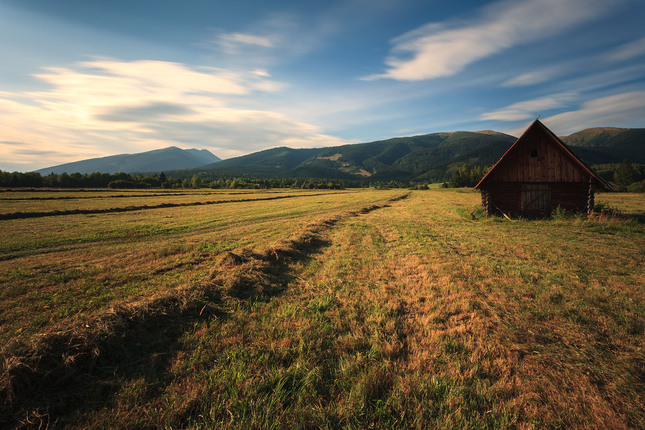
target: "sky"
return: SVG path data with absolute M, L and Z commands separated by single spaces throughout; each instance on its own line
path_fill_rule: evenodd
M 324 147 L 436 132 L 491 129 L 518 136 L 537 117 L 559 136 L 591 127 L 645 127 L 645 2 L 641 0 L 392 0 L 300 1 L 128 0 L 0 0 L 0 171 L 27 171 L 89 158 L 172 147 L 206 149 L 223 159 L 280 146 L 296 148 Z

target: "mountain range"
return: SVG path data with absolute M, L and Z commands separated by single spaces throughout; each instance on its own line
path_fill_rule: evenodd
M 35 171 L 44 175 L 52 173 L 59 174 L 66 172 L 87 174 L 96 172 L 105 173 L 117 173 L 158 172 L 166 170 L 187 169 L 194 168 L 219 161 L 220 159 L 207 150 L 189 149 L 181 149 L 173 146 L 167 148 L 132 154 L 124 154 L 90 159 L 58 165 Z
M 286 147 L 279 147 L 221 161 L 207 150 L 182 150 L 174 147 L 138 154 L 116 156 L 73 163 L 40 170 L 41 173 L 71 171 L 90 172 L 157 172 L 161 171 L 178 178 L 189 177 L 195 174 L 206 177 L 240 177 L 263 178 L 274 177 L 315 178 L 380 181 L 398 180 L 435 181 L 445 181 L 454 171 L 465 164 L 472 166 L 492 166 L 515 141 L 516 137 L 490 130 L 476 132 L 458 131 L 395 138 L 374 142 L 310 149 L 294 149 Z M 614 163 L 627 160 L 633 163 L 645 163 L 645 129 L 631 129 L 603 127 L 586 129 L 568 136 L 559 137 L 588 165 Z M 179 166 L 186 158 L 195 164 L 188 166 Z M 110 171 L 98 164 L 109 162 Z M 69 170 L 81 166 L 85 170 Z
M 645 129 L 639 128 L 628 128 L 598 127 L 583 130 L 565 137 L 560 138 L 575 151 L 580 151 L 579 156 L 589 164 L 598 164 L 612 162 L 621 162 L 626 159 L 632 163 L 645 163 Z
M 447 169 L 457 168 L 465 163 L 472 164 L 482 162 L 490 164 L 497 160 L 488 156 L 491 149 L 496 153 L 502 153 L 517 139 L 513 136 L 491 131 L 481 132 L 461 132 L 441 133 L 395 138 L 375 142 L 314 149 L 293 149 L 285 147 L 275 148 L 244 156 L 221 161 L 215 165 L 205 166 L 199 169 L 217 175 L 230 176 L 271 177 L 277 176 L 311 178 L 386 180 L 430 179 L 444 175 Z
M 274 148 L 226 160 L 196 169 L 174 172 L 175 176 L 184 177 L 199 173 L 212 177 L 273 177 L 318 178 L 379 181 L 400 180 L 429 181 L 442 181 L 448 179 L 453 172 L 465 164 L 472 166 L 492 166 L 518 138 L 510 135 L 489 130 L 475 132 L 457 131 L 395 138 L 373 142 L 315 149 L 293 149 L 285 147 Z M 561 138 L 586 163 L 590 165 L 621 162 L 625 159 L 633 163 L 645 163 L 645 129 L 591 128 Z

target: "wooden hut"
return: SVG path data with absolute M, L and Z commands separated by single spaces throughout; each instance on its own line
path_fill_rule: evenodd
M 536 119 L 475 187 L 481 191 L 483 208 L 487 215 L 498 213 L 531 217 L 549 216 L 552 210 L 559 206 L 569 212 L 593 211 L 594 202 L 594 190 L 612 188 L 586 165 L 549 129 Z

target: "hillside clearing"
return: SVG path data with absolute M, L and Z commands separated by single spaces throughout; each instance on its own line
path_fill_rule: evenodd
M 470 214 L 480 195 L 463 190 L 330 192 L 281 200 L 234 202 L 211 206 L 195 206 L 3 221 L 0 261 L 2 279 L 1 338 L 9 344 L 3 349 L 3 425 L 50 425 L 76 427 L 154 427 L 309 428 L 430 427 L 523 428 L 546 427 L 645 428 L 645 408 L 642 401 L 645 384 L 645 227 L 637 222 L 600 217 L 592 222 L 576 217 L 541 221 L 482 219 Z M 642 195 L 600 194 L 597 201 L 642 218 L 645 202 Z M 37 210 L 53 210 L 52 202 L 43 201 Z M 214 196 L 196 194 L 194 202 Z

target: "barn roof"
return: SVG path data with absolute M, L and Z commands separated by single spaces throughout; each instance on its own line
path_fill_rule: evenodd
M 607 190 L 612 189 L 610 185 L 600 177 L 580 159 L 579 159 L 567 145 L 542 123 L 537 118 L 504 154 L 474 188 L 479 189 L 482 185 L 487 182 L 492 173 L 502 165 L 506 157 L 513 152 L 515 148 L 522 145 L 529 133 L 536 131 L 543 134 L 552 144 L 560 148 L 565 155 L 575 164 L 579 166 L 590 178 L 595 180 L 596 184 Z

